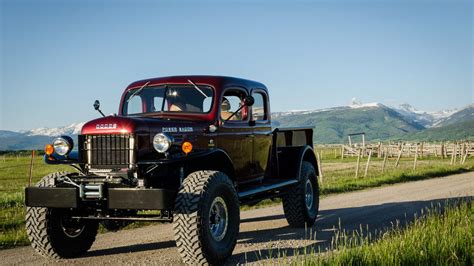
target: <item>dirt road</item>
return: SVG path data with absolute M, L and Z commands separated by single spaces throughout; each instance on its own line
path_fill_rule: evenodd
M 398 218 L 402 223 L 424 208 L 433 204 L 444 203 L 447 198 L 474 197 L 474 172 L 445 177 L 389 186 L 356 192 L 334 195 L 323 198 L 320 203 L 320 213 L 315 227 L 309 230 L 289 228 L 284 216 L 281 205 L 260 209 L 241 212 L 241 222 L 239 240 L 233 255 L 229 260 L 230 263 L 249 263 L 275 256 L 278 251 L 291 255 L 296 250 L 301 250 L 309 247 L 323 250 L 328 247 L 334 232 L 333 228 L 339 227 L 339 222 L 345 230 L 358 229 L 362 223 L 364 229 L 367 224 L 370 230 L 383 230 Z M 0 264 L 125 264 L 181 264 L 174 242 L 170 224 L 160 224 L 131 230 L 126 230 L 116 233 L 107 233 L 99 235 L 91 250 L 84 257 L 52 263 L 40 256 L 36 255 L 31 247 L 23 247 L 0 251 Z

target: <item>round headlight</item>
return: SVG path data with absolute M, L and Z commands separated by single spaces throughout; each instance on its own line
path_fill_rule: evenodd
M 153 139 L 153 146 L 157 152 L 163 153 L 167 151 L 171 146 L 173 141 L 171 137 L 168 135 L 163 133 L 159 133 L 155 135 Z
M 62 156 L 66 155 L 72 150 L 73 146 L 72 141 L 69 140 L 63 137 L 58 137 L 53 140 L 53 144 L 54 150 L 57 154 Z

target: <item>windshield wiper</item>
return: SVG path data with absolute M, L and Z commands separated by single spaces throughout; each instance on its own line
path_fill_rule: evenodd
M 165 102 L 167 97 L 168 89 L 169 88 L 167 84 L 165 86 L 164 96 L 163 97 L 161 109 L 161 112 L 164 112 Z
M 196 90 L 197 90 L 206 98 L 208 97 L 195 83 L 188 79 L 188 82 L 193 85 Z
M 135 96 L 139 94 L 150 82 L 149 80 L 148 82 L 147 82 L 134 92 L 133 93 L 129 98 L 128 97 L 127 103 Z

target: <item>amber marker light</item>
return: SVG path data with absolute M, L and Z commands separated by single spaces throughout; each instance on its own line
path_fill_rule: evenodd
M 185 141 L 182 145 L 182 150 L 186 155 L 192 151 L 193 147 L 192 143 L 191 143 L 187 141 Z
M 54 148 L 52 144 L 48 144 L 46 145 L 44 150 L 47 155 L 50 156 L 53 154 L 54 150 Z

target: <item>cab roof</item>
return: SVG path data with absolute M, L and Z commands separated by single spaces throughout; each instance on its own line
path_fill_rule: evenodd
M 184 75 L 182 76 L 174 76 L 160 77 L 147 79 L 136 81 L 130 84 L 126 89 L 126 91 L 142 86 L 148 82 L 151 82 L 147 85 L 149 86 L 167 84 L 190 84 L 188 80 L 190 80 L 197 85 L 201 84 L 212 85 L 215 89 L 218 94 L 222 88 L 237 86 L 245 88 L 249 90 L 257 88 L 267 91 L 267 89 L 265 85 L 259 82 L 254 81 L 240 78 L 224 76 L 198 75 Z

